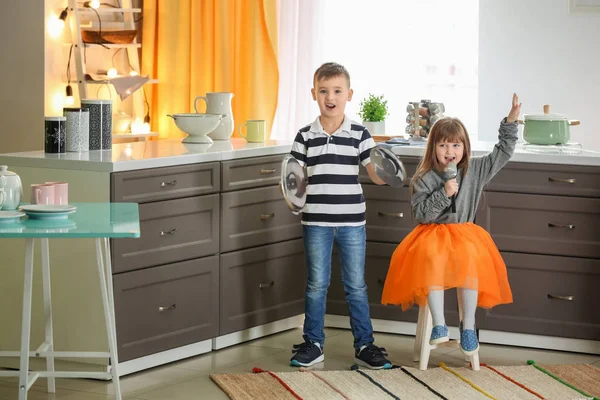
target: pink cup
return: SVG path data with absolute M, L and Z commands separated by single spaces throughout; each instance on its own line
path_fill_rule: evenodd
M 31 187 L 32 190 L 31 195 L 31 204 L 54 204 L 55 194 L 54 185 L 44 184 L 32 184 Z
M 46 184 L 54 186 L 54 204 L 67 205 L 68 203 L 68 182 L 44 182 Z

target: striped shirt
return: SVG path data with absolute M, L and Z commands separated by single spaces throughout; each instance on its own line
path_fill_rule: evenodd
M 331 135 L 325 132 L 318 117 L 313 123 L 299 130 L 292 146 L 291 154 L 307 170 L 308 182 L 306 204 L 302 211 L 302 224 L 307 225 L 334 226 L 359 226 L 365 224 L 365 215 L 366 207 L 362 189 L 358 179 L 359 169 L 359 161 L 364 166 L 370 163 L 370 150 L 376 145 L 367 129 L 345 117 L 341 127 Z

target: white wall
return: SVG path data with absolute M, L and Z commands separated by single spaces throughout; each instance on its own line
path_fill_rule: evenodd
M 579 119 L 582 125 L 571 128 L 571 141 L 581 143 L 584 147 L 600 149 L 600 13 L 568 14 L 568 0 L 480 0 L 479 68 L 479 140 L 496 140 L 499 120 L 508 114 L 512 92 L 517 92 L 523 104 L 521 114 L 542 113 L 542 104 L 550 104 L 553 112 L 566 114 L 569 119 Z
M 3 0 L 1 5 L 0 18 L 0 49 L 2 49 L 2 61 L 0 61 L 0 153 L 43 149 L 44 141 L 44 7 L 39 0 Z

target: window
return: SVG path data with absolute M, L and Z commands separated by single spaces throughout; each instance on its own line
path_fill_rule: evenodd
M 478 55 L 478 15 L 479 5 L 477 0 L 326 0 L 319 3 L 322 25 L 319 32 L 319 41 L 313 45 L 320 47 L 318 65 L 327 61 L 339 62 L 347 67 L 351 75 L 354 97 L 347 107 L 346 113 L 352 120 L 361 121 L 357 114 L 360 101 L 371 93 L 384 96 L 387 100 L 390 114 L 386 121 L 386 135 L 401 135 L 405 133 L 407 103 L 424 99 L 444 103 L 446 108 L 445 116 L 459 117 L 465 124 L 473 141 L 477 139 Z M 318 107 L 313 103 L 314 116 L 318 115 Z

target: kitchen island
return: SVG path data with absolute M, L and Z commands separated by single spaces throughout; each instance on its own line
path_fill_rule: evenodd
M 121 375 L 203 353 L 302 325 L 305 275 L 300 220 L 288 210 L 278 188 L 281 158 L 292 149 L 289 142 L 248 143 L 241 138 L 207 144 L 183 144 L 179 139 L 113 145 L 112 150 L 48 155 L 41 151 L 0 155 L 0 164 L 22 176 L 25 202 L 29 201 L 30 184 L 51 181 L 68 181 L 70 202 L 126 201 L 140 204 L 141 238 L 136 241 L 121 239 L 111 241 L 117 336 Z M 476 221 L 491 233 L 507 263 L 516 303 L 479 312 L 477 319 L 481 342 L 532 346 L 600 354 L 600 313 L 594 305 L 600 303 L 596 288 L 600 283 L 600 152 L 588 150 L 575 155 L 526 152 L 520 144 L 508 166 L 486 187 Z M 93 262 L 93 243 L 74 243 L 66 239 L 51 244 L 51 252 L 56 349 L 62 351 L 83 349 L 106 351 L 107 345 Z M 412 228 L 408 189 L 372 185 L 362 169 L 361 178 L 367 202 L 367 280 L 375 330 L 414 335 L 417 313 L 379 304 L 388 261 L 397 244 Z M 339 277 L 339 265 L 334 261 L 325 325 L 348 328 L 347 311 Z M 0 333 L 0 350 L 18 347 L 20 307 L 6 307 Z M 0 285 L 0 299 L 6 304 L 20 304 L 23 275 L 6 267 Z M 19 264 L 25 247 L 16 241 L 4 240 L 0 245 L 4 263 Z M 404 162 L 411 176 L 425 147 L 396 147 L 394 151 Z M 43 338 L 41 299 L 33 297 L 32 342 Z M 449 325 L 457 325 L 456 296 L 448 290 L 446 305 Z M 473 142 L 473 156 L 488 154 L 495 143 Z M 106 369 L 105 358 L 86 365 L 93 370 Z M 451 335 L 457 336 L 457 328 L 451 328 Z M 14 366 L 7 359 L 2 366 Z

